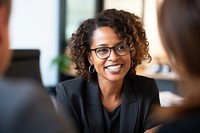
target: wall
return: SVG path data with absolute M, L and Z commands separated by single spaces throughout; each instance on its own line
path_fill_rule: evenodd
M 145 0 L 145 4 L 144 8 L 145 6 L 144 13 L 144 26 L 146 30 L 147 37 L 149 42 L 150 49 L 150 53 L 154 58 L 155 59 L 159 58 L 163 58 L 165 57 L 165 53 L 162 46 L 158 30 L 157 23 L 157 3 L 156 5 L 157 0 Z
M 59 4 L 59 0 L 13 0 L 12 5 L 11 19 L 10 24 L 11 44 L 11 48 L 18 49 L 40 49 L 41 53 L 40 64 L 41 71 L 43 84 L 46 86 L 53 86 L 58 83 L 57 68 L 55 67 L 51 67 L 51 63 L 52 59 L 58 55 L 58 24 Z

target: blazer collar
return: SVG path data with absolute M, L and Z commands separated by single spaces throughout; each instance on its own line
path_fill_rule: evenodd
M 86 96 L 88 97 L 86 97 L 87 101 L 86 99 L 87 104 L 97 106 L 95 105 L 100 105 L 96 103 L 101 103 L 100 93 L 101 94 L 99 87 L 98 82 L 96 79 L 95 81 L 91 82 L 88 83 L 87 88 Z M 123 83 L 122 92 L 122 98 L 123 104 L 126 103 L 126 104 L 128 103 L 135 102 L 137 100 L 136 95 L 134 91 L 135 86 L 134 85 L 133 80 L 128 79 L 130 78 L 125 78 Z
M 122 95 L 121 107 L 120 116 L 120 133 L 122 133 L 127 132 L 125 133 L 133 132 L 136 123 L 138 111 L 138 104 L 136 95 L 134 91 L 134 86 L 135 88 L 133 81 L 128 79 L 125 79 L 123 84 Z M 86 95 L 86 104 L 87 114 L 89 122 L 91 125 L 91 130 L 96 133 L 100 133 L 104 132 L 104 125 L 103 112 L 103 107 L 101 102 L 100 91 L 97 80 L 93 82 L 88 83 Z
M 87 90 L 86 94 L 87 98 L 86 96 L 87 101 L 86 99 L 87 104 L 86 102 L 86 104 L 95 106 L 99 106 L 101 102 L 100 93 L 101 95 L 100 90 L 98 85 L 98 81 L 96 80 L 92 82 L 90 82 L 87 84 L 87 88 L 86 92 Z
M 125 104 L 123 103 L 128 103 L 135 102 L 137 100 L 136 95 L 134 90 L 135 86 L 134 85 L 134 81 L 129 79 L 130 78 L 125 78 L 123 83 L 122 92 L 122 103 Z
M 100 133 L 105 132 L 104 129 L 105 129 L 104 125 L 103 108 L 101 101 L 100 92 L 100 91 L 97 80 L 96 81 L 88 83 L 88 85 L 86 91 L 87 91 L 86 94 L 86 114 L 88 118 L 88 121 L 90 125 L 90 131 L 94 133 Z
M 125 79 L 123 85 L 122 96 L 120 116 L 120 133 L 133 133 L 134 131 L 134 127 L 135 127 L 138 114 L 138 104 L 136 95 L 134 91 L 135 86 L 133 81 L 128 79 Z

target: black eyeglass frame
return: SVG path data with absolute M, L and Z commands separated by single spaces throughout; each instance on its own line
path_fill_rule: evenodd
M 93 51 L 95 51 L 96 56 L 100 59 L 105 59 L 109 57 L 111 53 L 112 48 L 113 50 L 118 56 L 122 56 L 127 55 L 130 51 L 130 46 L 127 44 L 123 42 L 119 42 L 121 43 L 118 43 L 118 45 L 111 47 L 102 47 L 91 49 L 90 48 L 90 52 Z M 103 49 L 101 48 L 108 48 L 109 50 L 109 54 L 105 57 L 101 57 L 97 54 L 97 50 L 99 49 Z M 127 49 L 126 53 L 120 54 L 117 52 L 116 48 L 120 47 L 118 46 L 123 46 L 121 45 L 125 46 L 126 49 L 127 47 L 126 51 Z

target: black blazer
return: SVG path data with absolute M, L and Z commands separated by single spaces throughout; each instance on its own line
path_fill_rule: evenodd
M 78 125 L 80 127 L 80 131 L 87 133 L 105 133 L 104 128 L 103 107 L 101 101 L 100 94 L 100 90 L 97 81 L 92 82 L 88 82 L 81 78 L 69 80 L 59 83 L 56 88 L 57 94 L 58 109 L 60 110 L 64 109 L 64 113 L 69 114 L 74 120 Z M 156 125 L 153 120 L 148 117 L 153 106 L 154 105 L 160 105 L 158 89 L 154 79 L 136 75 L 134 78 L 128 78 L 126 77 L 123 83 L 122 96 L 121 106 L 120 113 L 120 133 L 142 133 L 146 130 Z

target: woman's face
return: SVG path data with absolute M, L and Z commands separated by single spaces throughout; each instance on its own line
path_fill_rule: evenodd
M 92 50 L 88 57 L 90 64 L 93 64 L 97 73 L 98 77 L 98 80 L 107 80 L 113 82 L 118 81 L 122 81 L 125 76 L 129 70 L 130 69 L 131 59 L 129 50 L 125 55 L 119 55 L 113 50 L 115 49 L 111 49 L 111 53 L 110 54 L 107 58 L 103 59 L 101 59 L 96 55 L 95 50 Z M 117 35 L 112 28 L 108 27 L 104 26 L 106 27 L 101 27 L 96 29 L 93 33 L 91 48 L 92 49 L 107 47 L 112 47 L 119 46 L 118 50 L 123 49 L 124 47 L 120 45 L 123 40 L 120 40 Z M 103 49 L 99 51 L 101 52 L 104 50 Z

